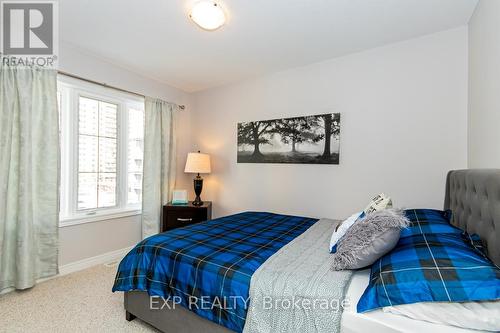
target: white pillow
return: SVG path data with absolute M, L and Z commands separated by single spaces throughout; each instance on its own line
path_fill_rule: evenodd
M 392 202 L 391 198 L 387 196 L 383 193 L 381 193 L 374 197 L 367 206 L 364 211 L 360 212 L 354 214 L 344 221 L 337 228 L 333 233 L 331 239 L 329 249 L 331 253 L 335 253 L 334 248 L 340 239 L 344 236 L 347 231 L 360 217 L 364 217 L 364 215 L 377 211 L 390 208 L 392 207 Z
M 329 248 L 331 253 L 332 253 L 334 247 L 340 239 L 341 238 L 345 235 L 347 231 L 356 221 L 364 212 L 357 212 L 349 217 L 349 218 L 343 221 L 334 231 L 331 237 L 330 246 Z
M 382 311 L 394 314 L 401 315 L 414 319 L 440 324 L 449 325 L 469 329 L 492 331 L 500 331 L 500 300 L 495 301 L 475 302 L 466 302 L 462 303 L 454 302 L 424 302 L 411 304 L 399 305 L 391 307 L 384 307 Z
M 392 208 L 392 199 L 388 196 L 387 196 L 383 193 L 376 195 L 371 201 L 365 209 L 364 211 L 365 215 L 373 212 L 382 210 Z

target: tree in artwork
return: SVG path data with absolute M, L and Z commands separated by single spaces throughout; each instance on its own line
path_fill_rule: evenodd
M 338 140 L 340 132 L 340 113 L 333 113 L 328 114 L 324 114 L 315 117 L 320 121 L 315 125 L 323 129 L 324 137 L 324 148 L 322 156 L 324 158 L 329 158 L 331 155 L 331 143 L 332 137 Z
M 260 151 L 260 145 L 265 144 L 269 144 L 270 140 L 270 136 L 273 134 L 273 130 L 274 126 L 272 121 L 254 121 L 256 122 L 238 123 L 238 143 L 243 144 L 254 145 L 253 157 L 257 157 L 263 155 Z
M 313 131 L 314 126 L 318 126 L 317 125 L 316 117 L 310 116 L 312 117 L 306 117 L 288 118 L 276 120 L 274 132 L 280 134 L 281 141 L 286 144 L 291 145 L 291 152 L 297 152 L 297 145 L 301 143 L 308 142 L 313 142 L 315 143 L 319 141 L 323 138 L 323 134 L 318 134 Z

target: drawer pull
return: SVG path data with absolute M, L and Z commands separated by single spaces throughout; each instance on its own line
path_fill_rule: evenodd
M 177 221 L 184 222 L 191 222 L 192 220 L 192 218 L 177 218 Z

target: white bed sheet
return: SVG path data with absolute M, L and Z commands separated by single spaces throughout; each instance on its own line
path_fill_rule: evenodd
M 357 303 L 368 284 L 370 269 L 355 272 L 347 291 L 346 296 L 349 300 L 350 306 L 344 309 L 341 322 L 341 333 L 358 333 L 362 332 L 377 333 L 406 332 L 416 333 L 429 332 L 451 333 L 480 332 L 473 330 L 463 329 L 451 326 L 435 324 L 423 321 L 415 320 L 407 317 L 389 313 L 385 313 L 381 310 L 377 310 L 362 314 L 356 312 L 356 307 Z

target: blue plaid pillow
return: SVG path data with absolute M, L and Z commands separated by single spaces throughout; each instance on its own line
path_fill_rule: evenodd
M 365 312 L 382 307 L 421 302 L 454 302 L 495 300 L 500 299 L 500 268 L 494 265 L 486 256 L 476 235 L 469 235 L 448 223 L 450 213 L 433 210 L 416 209 L 406 211 L 406 215 L 412 222 L 409 228 L 403 230 L 399 241 L 395 248 L 372 265 L 369 284 L 357 305 L 358 312 Z
M 431 209 L 413 209 L 404 211 L 408 219 L 412 222 L 409 227 L 402 230 L 400 238 L 402 238 L 423 233 L 429 234 L 430 233 L 438 233 L 442 234 L 447 233 L 462 233 L 461 229 L 455 227 L 450 224 L 452 214 L 451 210 L 443 211 Z

